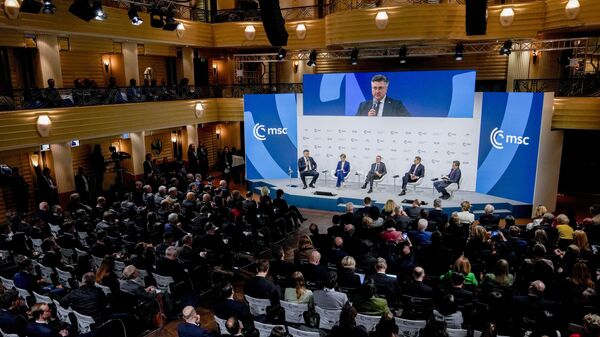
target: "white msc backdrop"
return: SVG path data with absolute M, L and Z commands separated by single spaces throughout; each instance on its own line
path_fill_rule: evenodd
M 425 167 L 425 180 L 422 186 L 432 187 L 432 179 L 449 173 L 453 159 L 461 162 L 462 181 L 461 190 L 475 191 L 478 160 L 482 94 L 476 92 L 473 118 L 371 117 L 304 116 L 302 108 L 302 96 L 298 95 L 298 158 L 304 149 L 309 149 L 317 164 L 319 171 L 335 169 L 340 153 L 345 153 L 351 165 L 351 181 L 357 181 L 354 175 L 357 170 L 362 172 L 361 180 L 374 161 L 377 153 L 381 154 L 386 165 L 388 173 L 383 183 L 391 185 L 395 174 L 404 175 L 410 168 L 415 156 L 420 156 Z M 395 182 L 401 185 L 401 178 Z

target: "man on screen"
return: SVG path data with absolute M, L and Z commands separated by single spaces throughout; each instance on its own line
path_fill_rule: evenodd
M 372 164 L 370 169 L 366 177 L 366 180 L 361 188 L 364 189 L 366 188 L 367 184 L 369 184 L 369 188 L 368 193 L 372 193 L 372 190 L 374 179 L 379 179 L 383 177 L 387 172 L 385 164 L 381 161 L 382 157 L 378 154 L 376 157 L 375 163 Z
M 298 158 L 298 166 L 300 174 L 301 179 L 303 184 L 303 189 L 307 188 L 306 180 L 306 176 L 312 176 L 312 180 L 309 186 L 312 188 L 316 187 L 314 185 L 316 182 L 319 175 L 317 171 L 317 165 L 313 158 L 311 157 L 308 149 L 303 150 L 303 157 Z
M 406 187 L 409 182 L 415 182 L 420 178 L 424 177 L 425 173 L 425 169 L 421 162 L 421 157 L 416 155 L 414 162 L 411 166 L 410 170 L 403 176 L 402 181 L 402 190 L 399 196 L 402 196 L 406 194 Z
M 406 108 L 400 100 L 395 100 L 387 96 L 387 92 L 389 84 L 388 78 L 384 75 L 379 74 L 372 77 L 371 84 L 372 94 L 373 98 L 365 101 L 360 104 L 357 111 L 356 116 L 372 116 L 385 117 L 410 116 L 410 115 Z
M 446 176 L 442 176 L 441 180 L 435 181 L 433 184 L 435 189 L 442 194 L 439 199 L 447 200 L 450 196 L 446 189 L 451 184 L 455 183 L 459 185 L 461 177 L 461 172 L 459 167 L 460 163 L 458 160 L 453 161 L 452 166 L 450 173 Z

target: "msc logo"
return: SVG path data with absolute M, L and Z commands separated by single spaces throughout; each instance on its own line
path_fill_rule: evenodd
M 505 143 L 506 144 L 529 145 L 530 138 L 525 136 L 504 135 L 504 131 L 498 128 L 494 128 L 490 135 L 490 141 L 493 147 L 497 149 L 503 149 Z
M 258 123 L 253 127 L 253 136 L 257 139 L 261 141 L 262 141 L 266 140 L 266 136 L 269 135 L 287 135 L 288 129 L 286 128 L 267 128 L 263 125 Z

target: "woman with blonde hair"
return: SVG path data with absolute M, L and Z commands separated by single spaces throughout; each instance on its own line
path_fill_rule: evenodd
M 293 288 L 286 288 L 284 294 L 284 301 L 300 304 L 311 303 L 313 295 L 311 290 L 307 289 L 305 285 L 305 281 L 304 277 L 302 273 L 297 271 L 292 274 L 292 280 L 294 281 L 295 287 Z
M 458 216 L 461 224 L 470 224 L 474 222 L 475 221 L 474 214 L 470 212 L 471 207 L 471 203 L 470 202 L 465 200 L 466 201 L 461 202 L 460 207 L 461 205 L 461 211 L 456 213 Z
M 338 284 L 340 287 L 357 289 L 361 285 L 360 278 L 355 272 L 356 264 L 355 259 L 351 256 L 345 256 L 341 262 L 341 268 L 338 269 Z
M 396 205 L 395 201 L 391 199 L 388 199 L 384 205 L 381 214 L 384 218 L 388 216 L 391 216 L 394 212 Z
M 449 280 L 453 272 L 461 273 L 464 277 L 464 285 L 470 285 L 477 286 L 478 282 L 475 276 L 471 271 L 471 265 L 469 259 L 462 255 L 456 260 L 452 269 L 448 271 L 445 275 L 441 276 L 442 281 Z
M 580 257 L 585 260 L 591 262 L 594 258 L 594 254 L 590 247 L 588 240 L 587 235 L 584 231 L 580 230 L 573 231 L 573 244 L 577 246 L 580 250 Z

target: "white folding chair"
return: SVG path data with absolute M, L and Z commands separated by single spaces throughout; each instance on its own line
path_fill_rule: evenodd
M 407 186 L 409 186 L 413 188 L 413 191 L 416 191 L 416 188 L 422 184 L 424 180 L 424 177 L 420 177 L 417 181 L 411 182 L 409 181 L 407 184 Z
M 0 276 L 0 281 L 1 281 L 4 288 L 7 289 L 11 289 L 15 287 L 14 281 L 11 279 L 10 279 Z
M 33 247 L 34 251 L 39 253 L 43 253 L 43 251 L 41 247 L 43 243 L 43 240 L 39 239 L 31 239 L 31 240 Z
M 36 303 L 41 303 L 52 304 L 53 302 L 51 298 L 47 296 L 36 293 L 38 292 L 32 291 L 33 294 L 36 300 Z
M 344 187 L 346 182 L 347 182 L 352 174 L 352 170 L 351 168 L 349 172 L 348 170 L 348 174 L 344 177 L 342 184 L 342 187 Z M 337 178 L 335 174 L 336 174 L 336 170 L 334 169 L 330 171 L 331 175 L 336 182 L 337 180 Z
M 54 235 L 52 236 L 58 237 L 59 234 L 61 230 L 60 226 L 51 224 L 48 224 L 50 228 L 51 232 Z
M 451 337 L 467 337 L 468 331 L 465 329 L 452 329 L 448 328 L 447 330 L 448 332 L 448 336 Z
M 384 175 L 378 178 L 374 178 L 373 180 L 374 185 L 375 183 L 375 188 L 378 189 L 379 189 L 379 184 L 382 184 L 384 180 L 387 175 Z
M 79 332 L 79 334 L 83 334 L 88 333 L 91 331 L 91 325 L 95 323 L 94 319 L 90 316 L 85 315 L 81 314 L 76 311 L 72 310 L 72 311 L 75 315 Z
M 19 297 L 24 298 L 22 299 L 27 300 L 27 298 L 31 296 L 30 292 L 29 291 L 25 289 L 19 288 L 15 286 L 15 288 L 19 295 Z
M 77 232 L 77 235 L 79 238 L 80 243 L 85 247 L 88 247 L 88 244 L 86 239 L 90 236 L 89 235 L 87 232 Z
M 12 334 L 6 333 L 0 329 L 0 335 L 3 337 L 19 337 L 19 335 L 17 334 Z
M 447 193 L 449 193 L 451 197 L 453 196 L 454 192 L 458 190 L 459 188 L 459 184 L 462 186 L 462 182 L 463 180 L 462 175 L 459 181 L 459 183 L 460 184 L 454 183 L 449 184 L 446 188 Z
M 226 323 L 226 319 L 224 319 L 220 318 L 215 315 L 214 318 L 217 325 L 218 326 L 220 335 L 225 335 L 229 332 L 227 332 Z
M 79 248 L 74 248 L 77 258 L 82 257 L 89 255 L 86 251 L 78 249 Z
M 114 271 L 119 278 L 121 278 L 123 274 L 123 271 L 126 266 L 124 262 L 116 260 L 115 259 L 114 267 Z
M 303 313 L 308 310 L 308 304 L 298 304 L 281 300 L 280 303 L 281 307 L 284 309 L 285 315 L 285 322 L 287 323 L 300 324 L 304 323 Z
M 482 333 L 481 331 L 473 330 L 473 337 L 481 337 Z
M 102 290 L 103 291 L 105 295 L 111 294 L 111 291 L 109 287 L 96 283 L 95 286 Z
M 47 283 L 52 284 L 52 281 L 51 276 L 54 272 L 52 269 L 52 268 L 44 266 L 40 264 L 38 264 L 38 266 L 40 269 L 40 276 L 42 277 L 43 281 Z
M 293 337 L 320 337 L 320 333 L 318 332 L 309 331 L 305 331 L 288 326 L 288 333 Z
M 103 260 L 103 258 L 101 257 L 93 256 L 92 254 L 92 266 L 95 270 L 99 268 Z
M 266 313 L 266 309 L 270 304 L 270 300 L 268 299 L 261 299 L 250 297 L 252 296 L 245 295 L 245 298 L 249 305 L 249 307 L 250 311 L 253 316 L 265 315 Z
M 12 256 L 10 252 L 11 251 L 5 250 L 0 250 L 0 260 L 1 262 L 5 262 Z
M 146 270 L 138 269 L 139 277 L 143 280 L 148 276 L 148 272 Z
M 425 328 L 426 320 L 409 320 L 396 317 L 395 320 L 400 332 L 406 337 L 418 337 L 420 329 Z
M 58 275 L 59 283 L 63 285 L 65 287 L 71 289 L 71 285 L 69 284 L 69 280 L 73 278 L 72 274 L 70 272 L 61 270 L 58 268 L 56 268 L 56 271 Z
M 75 250 L 73 249 L 60 248 L 62 259 L 63 263 L 68 264 L 73 264 L 74 262 Z
M 59 320 L 64 323 L 71 324 L 71 323 L 69 316 L 70 312 L 71 314 L 71 310 L 63 307 L 60 304 L 57 300 L 53 300 L 54 303 L 56 307 L 56 313 Z
M 376 326 L 379 322 L 381 318 L 380 316 L 374 316 L 359 314 L 357 314 L 356 319 L 356 323 L 357 325 L 361 325 L 365 327 L 368 333 L 375 331 Z
M 164 276 L 154 273 L 152 273 L 153 277 L 155 280 L 158 288 L 165 293 L 170 293 L 170 284 L 174 283 L 174 281 L 172 277 L 168 276 Z
M 323 309 L 319 307 L 315 307 L 316 312 L 320 315 L 320 322 L 319 329 L 330 330 L 339 322 L 340 315 L 342 310 Z
M 254 325 L 256 329 L 257 329 L 259 333 L 259 337 L 269 337 L 273 328 L 278 326 L 284 328 L 285 330 L 285 326 L 281 325 L 275 325 L 257 322 L 258 321 L 254 321 Z

